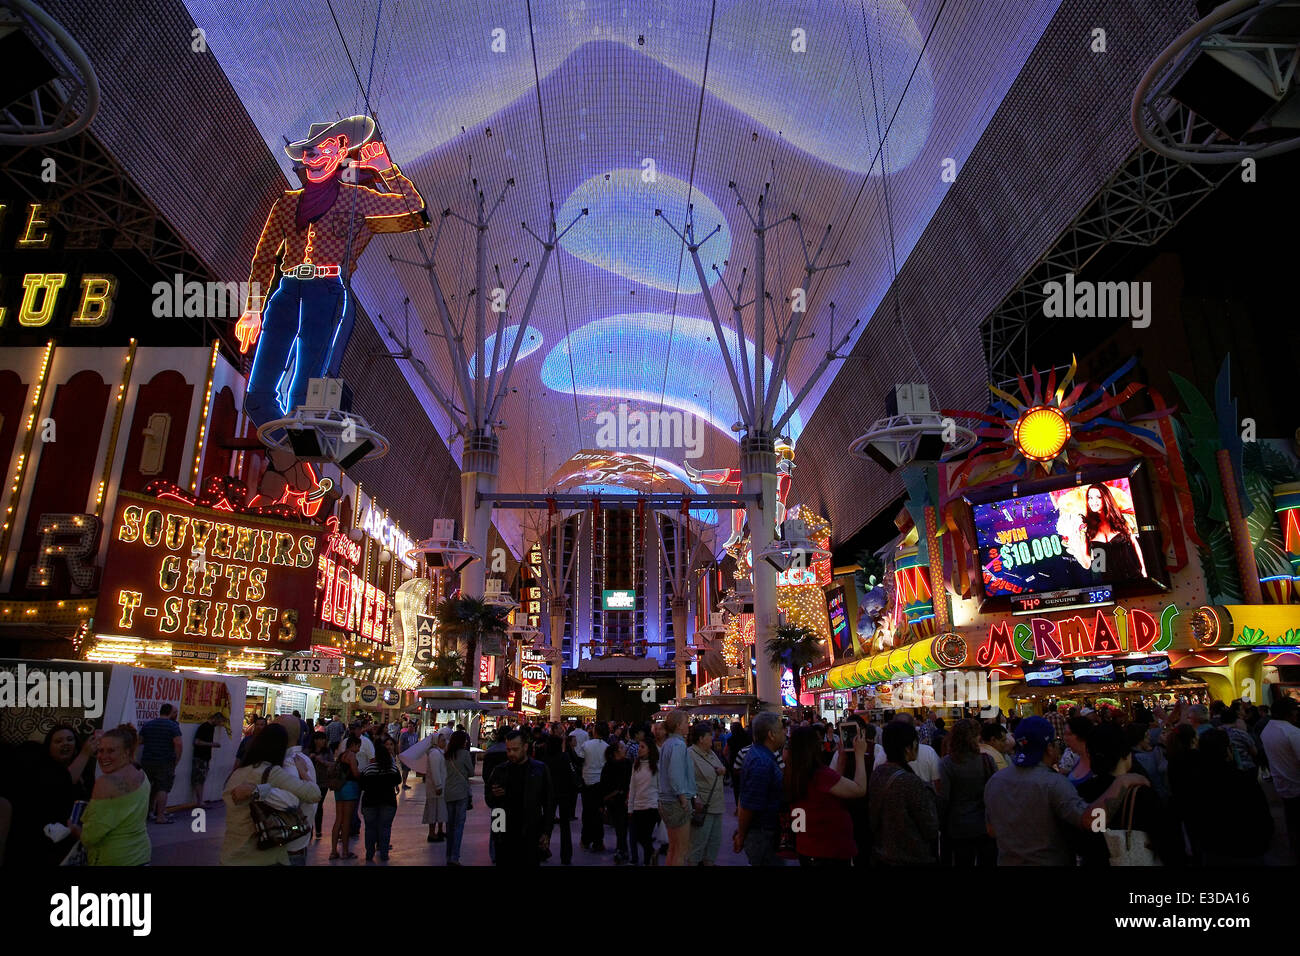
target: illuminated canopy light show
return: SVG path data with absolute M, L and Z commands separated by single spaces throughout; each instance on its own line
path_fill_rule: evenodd
M 854 341 L 890 285 L 891 269 L 883 199 L 873 182 L 887 172 L 898 257 L 905 258 L 950 186 L 938 173 L 946 159 L 960 167 L 1057 8 L 1058 0 L 950 4 L 921 52 L 939 4 L 878 0 L 865 4 L 719 2 L 710 43 L 709 4 L 531 3 L 539 85 L 535 82 L 526 5 L 460 1 L 441 4 L 333 4 L 339 26 L 315 1 L 252 0 L 235 15 L 225 3 L 191 0 L 185 4 L 292 185 L 283 137 L 325 116 L 376 111 L 389 151 L 437 210 L 471 214 L 474 177 L 491 201 L 512 177 L 498 217 L 542 230 L 550 202 L 562 227 L 582 207 L 590 211 L 561 242 L 531 321 L 547 358 L 540 364 L 526 340 L 501 415 L 527 452 L 502 457 L 500 490 L 519 491 L 594 440 L 596 416 L 631 398 L 707 419 L 706 460 L 733 459 L 737 414 L 689 256 L 652 213 L 659 208 L 680 227 L 689 203 L 702 236 L 722 226 L 701 252 L 736 357 L 733 319 L 720 285 L 736 290 L 752 257 L 752 233 L 727 183 L 751 200 L 769 182 L 774 219 L 797 206 L 814 248 L 829 223 L 835 260 L 851 259 L 851 268 L 819 275 L 808 292 L 806 336 L 786 369 L 782 396 L 800 391 L 830 342 L 828 302 L 837 302 L 836 337 L 860 318 Z M 436 306 L 422 269 L 404 263 L 410 248 L 395 237 L 379 236 L 361 260 L 352 283 L 369 315 L 401 316 L 404 297 L 432 331 Z M 472 231 L 452 221 L 441 238 L 438 273 L 454 316 L 463 313 L 473 274 Z M 797 236 L 792 230 L 770 244 L 768 290 L 776 311 L 804 281 Z M 496 238 L 488 256 L 508 290 L 534 249 Z M 430 335 L 412 336 L 411 351 L 443 382 L 452 378 L 445 350 Z M 409 361 L 396 363 L 444 435 L 444 414 Z M 831 381 L 826 375 L 807 392 L 788 430 L 795 439 Z M 493 519 L 514 550 L 522 543 L 515 513 L 500 512 Z M 341 49 L 340 29 L 370 91 L 367 103 Z M 807 31 L 809 55 L 788 56 L 795 26 Z M 872 105 L 873 82 L 887 139 L 881 150 Z M 504 50 L 487 57 L 470 52 L 503 36 Z M 740 298 L 752 299 L 752 275 Z
M 454 897 L 474 866 L 494 883 L 574 883 L 566 866 L 640 867 L 791 866 L 789 882 L 762 876 L 788 910 L 821 866 L 869 866 L 886 879 L 912 866 L 963 892 L 942 870 L 997 866 L 1000 894 L 1040 891 L 1045 866 L 1081 940 L 1098 928 L 1248 928 L 1286 921 L 1288 883 L 1256 872 L 1300 863 L 1300 446 L 1293 244 L 1281 243 L 1300 179 L 1300 0 L 0 0 L 0 768 L 0 860 L 9 911 L 36 924 L 192 940 L 194 884 L 168 877 L 166 866 L 321 866 L 330 893 L 410 896 L 409 867 L 445 866 Z M 1097 867 L 1234 870 L 1225 891 L 1169 891 Z M 213 934 L 257 939 L 276 909 L 247 905 Z M 971 937 L 970 920 L 931 920 L 930 935 Z M 651 916 L 655 928 L 692 904 L 679 892 Z

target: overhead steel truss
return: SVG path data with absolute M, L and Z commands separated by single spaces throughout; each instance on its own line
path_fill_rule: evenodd
M 1032 324 L 1044 325 L 1044 285 L 1069 273 L 1078 274 L 1109 244 L 1148 248 L 1160 240 L 1228 177 L 1238 172 L 1235 167 L 1201 168 L 1165 157 L 1141 146 L 1135 150 L 982 324 L 982 333 L 991 382 L 1011 379 L 1031 366 Z
M 686 495 L 671 493 L 653 493 L 641 495 L 621 494 L 607 496 L 576 493 L 553 494 L 513 493 L 492 493 L 480 492 L 477 497 L 479 502 L 489 504 L 498 509 L 532 509 L 585 510 L 597 501 L 602 509 L 629 509 L 643 507 L 651 510 L 688 511 L 743 509 L 760 498 L 758 493 Z

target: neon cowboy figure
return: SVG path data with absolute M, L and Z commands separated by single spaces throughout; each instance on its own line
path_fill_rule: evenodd
M 305 168 L 306 187 L 286 192 L 274 202 L 253 256 L 248 303 L 235 329 L 243 353 L 257 343 L 245 399 L 245 411 L 257 426 L 284 416 L 304 402 L 310 377 L 336 377 L 355 321 L 355 304 L 344 283 L 373 234 L 413 231 L 425 227 L 424 201 L 413 185 L 392 162 L 382 141 L 371 142 L 376 125 L 369 116 L 353 116 L 331 124 L 313 124 L 306 139 L 286 145 L 285 153 Z M 374 170 L 380 181 L 374 188 L 342 181 L 350 151 L 357 156 L 359 170 Z M 277 287 L 264 304 L 260 293 L 272 287 L 279 257 L 281 273 Z

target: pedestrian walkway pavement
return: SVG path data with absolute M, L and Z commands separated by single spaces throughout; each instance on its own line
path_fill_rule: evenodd
M 306 863 L 313 866 L 441 866 L 446 864 L 447 843 L 427 843 L 428 826 L 422 823 L 425 786 L 412 775 L 410 790 L 400 791 L 391 837 L 392 848 L 388 862 L 366 862 L 364 836 L 351 842 L 356 859 L 329 860 L 329 835 L 335 818 L 333 794 L 328 797 L 323 818 L 324 838 L 313 839 Z M 203 832 L 195 832 L 198 821 L 193 810 L 175 809 L 173 824 L 149 824 L 149 833 L 153 846 L 152 866 L 218 865 L 225 824 L 226 807 L 222 802 L 203 807 Z M 469 812 L 461 850 L 462 866 L 491 866 L 488 846 L 491 812 L 483 797 L 483 783 L 480 777 L 472 778 L 474 808 Z M 571 822 L 573 837 L 573 866 L 614 866 L 615 835 L 612 827 L 605 828 L 605 853 L 590 852 L 579 845 L 581 820 Z M 746 865 L 745 856 L 732 850 L 732 838 L 736 828 L 734 801 L 728 788 L 723 838 L 717 865 Z M 551 838 L 552 859 L 542 865 L 559 867 L 560 834 L 557 827 Z M 581 815 L 581 797 L 576 811 Z

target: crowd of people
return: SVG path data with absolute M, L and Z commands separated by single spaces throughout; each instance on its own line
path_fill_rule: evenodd
M 329 860 L 358 860 L 389 859 L 399 793 L 422 784 L 427 842 L 446 844 L 440 862 L 459 867 L 478 771 L 487 808 L 499 817 L 489 829 L 488 852 L 496 865 L 536 865 L 558 854 L 560 865 L 573 864 L 575 823 L 580 847 L 620 865 L 716 865 L 726 834 L 751 865 L 1063 865 L 1249 866 L 1263 862 L 1275 851 L 1275 827 L 1264 780 L 1281 800 L 1289 852 L 1300 863 L 1300 736 L 1296 701 L 1280 696 L 1270 708 L 1245 702 L 1177 705 L 1169 710 L 1049 707 L 1043 716 L 946 721 L 932 714 L 851 715 L 836 727 L 807 715 L 758 714 L 748 725 L 692 719 L 682 710 L 651 723 L 535 721 L 496 729 L 479 763 L 465 727 L 451 723 L 422 734 L 415 724 L 333 719 L 311 726 L 296 713 L 252 718 L 236 748 L 236 765 L 220 789 L 226 812 L 219 861 L 228 865 L 305 865 L 312 841 L 329 839 Z M 83 735 L 67 725 L 53 728 L 42 743 L 19 746 L 0 805 L 0 859 L 34 865 L 144 865 L 151 861 L 150 826 L 174 822 L 167 812 L 182 749 L 181 728 L 166 705 L 154 720 Z M 190 786 L 199 807 L 224 716 L 216 714 L 194 729 Z M 335 808 L 327 833 L 323 813 L 332 791 Z M 726 788 L 734 791 L 734 828 L 727 812 Z

